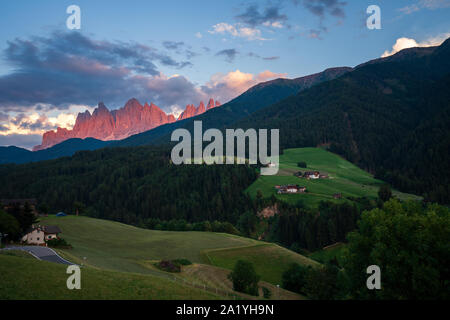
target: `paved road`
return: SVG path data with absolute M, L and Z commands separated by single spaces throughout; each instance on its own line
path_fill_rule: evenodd
M 20 250 L 28 252 L 38 259 L 61 264 L 69 265 L 73 265 L 74 264 L 66 260 L 61 257 L 52 249 L 47 247 L 33 246 L 10 246 L 3 249 L 1 250 Z

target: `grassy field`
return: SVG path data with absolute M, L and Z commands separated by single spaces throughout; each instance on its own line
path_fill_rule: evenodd
M 224 249 L 208 250 L 203 253 L 212 265 L 231 270 L 238 260 L 246 260 L 252 262 L 256 271 L 261 277 L 261 279 L 275 285 L 281 285 L 282 273 L 288 268 L 291 263 L 297 263 L 303 265 L 319 265 L 317 262 L 291 251 L 274 244 L 268 243 L 265 243 L 256 245 L 238 248 Z
M 345 244 L 341 243 L 334 245 L 312 253 L 308 255 L 308 257 L 321 263 L 325 264 L 334 258 L 336 258 L 338 262 L 342 267 L 343 263 L 343 253 L 345 249 Z
M 165 279 L 148 275 L 100 270 L 89 268 L 83 268 L 81 272 L 81 290 L 68 290 L 66 284 L 67 279 L 66 266 L 54 263 L 25 258 L 21 253 L 16 254 L 12 253 L 8 254 L 0 253 L 0 300 L 10 299 L 19 300 L 50 300 L 55 299 L 62 300 L 87 299 L 114 300 L 118 299 L 127 300 L 156 299 L 160 300 L 185 299 L 220 299 L 220 297 L 208 292 Z
M 321 200 L 329 200 L 335 202 L 339 202 L 348 201 L 344 199 L 337 200 L 333 198 L 333 194 L 338 193 L 342 193 L 343 197 L 360 197 L 364 196 L 372 198 L 376 198 L 379 187 L 383 182 L 373 178 L 373 176 L 337 155 L 320 148 L 300 148 L 284 150 L 284 154 L 280 156 L 280 169 L 277 175 L 273 176 L 260 176 L 247 190 L 252 196 L 256 196 L 257 191 L 260 190 L 265 197 L 269 197 L 273 194 L 281 200 L 294 204 L 300 200 L 307 206 L 316 206 Z M 296 184 L 307 187 L 307 193 L 303 194 L 277 195 L 274 185 L 285 185 L 287 184 Z M 329 175 L 329 179 L 309 180 L 295 177 L 293 174 L 299 171 L 318 171 Z M 393 194 L 401 199 L 420 199 L 420 197 L 399 192 L 394 190 Z M 300 168 L 296 165 L 301 161 L 307 162 L 307 169 Z
M 171 274 L 171 277 L 177 277 L 181 283 L 183 282 L 198 286 L 205 286 L 212 289 L 213 293 L 215 288 L 219 289 L 218 294 L 227 297 L 235 296 L 239 299 L 251 299 L 249 300 L 264 299 L 263 294 L 262 287 L 269 289 L 272 294 L 270 299 L 281 300 L 305 300 L 304 296 L 279 288 L 272 284 L 264 281 L 259 282 L 260 289 L 259 292 L 259 297 L 252 296 L 234 291 L 232 282 L 228 278 L 230 270 L 209 265 L 201 264 L 191 264 L 193 265 L 183 266 L 181 273 Z M 155 261 L 149 261 L 145 263 L 151 268 L 156 268 L 154 265 Z
M 148 266 L 148 261 L 167 259 L 186 258 L 195 263 L 209 264 L 226 269 L 232 270 L 237 260 L 245 259 L 254 263 L 257 272 L 261 275 L 261 279 L 273 284 L 280 284 L 282 273 L 290 263 L 295 262 L 302 264 L 317 264 L 314 261 L 277 245 L 245 238 L 226 234 L 199 232 L 171 232 L 147 230 L 134 227 L 115 222 L 102 220 L 79 216 L 56 217 L 52 216 L 41 219 L 40 223 L 47 225 L 58 225 L 62 231 L 61 236 L 74 246 L 69 250 L 58 250 L 64 258 L 79 264 L 83 263 L 89 267 L 126 272 L 132 272 L 150 274 L 161 277 L 163 273 Z
M 76 263 L 82 263 L 96 268 L 127 272 L 152 273 L 148 269 L 142 266 L 141 261 L 152 260 L 185 258 L 195 262 L 203 262 L 201 252 L 208 249 L 227 248 L 256 244 L 256 240 L 224 234 L 201 232 L 176 232 L 147 230 L 111 221 L 96 219 L 80 216 L 74 216 L 60 217 L 50 216 L 45 218 L 41 218 L 40 223 L 46 225 L 58 225 L 62 231 L 61 236 L 74 247 L 70 250 L 59 250 L 65 258 Z

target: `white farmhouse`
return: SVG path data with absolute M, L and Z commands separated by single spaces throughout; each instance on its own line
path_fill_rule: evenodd
M 42 226 L 33 226 L 28 230 L 26 235 L 23 236 L 22 241 L 28 244 L 45 246 L 47 241 L 53 239 L 58 238 L 58 234 L 62 232 L 58 226 Z

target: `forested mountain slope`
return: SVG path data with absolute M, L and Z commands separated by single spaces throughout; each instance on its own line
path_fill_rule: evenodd
M 337 79 L 320 84 L 262 110 L 257 111 L 250 117 L 237 123 L 232 127 L 257 128 L 280 128 L 280 145 L 284 148 L 327 145 L 331 151 L 339 153 L 352 162 L 375 174 L 381 179 L 392 183 L 401 190 L 425 195 L 426 199 L 446 203 L 450 203 L 450 167 L 449 163 L 450 137 L 450 39 L 439 47 L 433 48 L 406 50 L 397 56 L 368 63 Z

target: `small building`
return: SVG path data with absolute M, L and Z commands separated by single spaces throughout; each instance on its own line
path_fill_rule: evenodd
M 274 187 L 278 190 L 278 194 L 288 194 L 301 193 L 305 193 L 306 191 L 306 187 L 302 187 L 298 185 L 285 185 L 281 186 L 276 186 Z
M 294 175 L 299 178 L 314 179 L 321 179 L 328 178 L 328 175 L 324 174 L 322 174 L 318 171 L 311 171 L 302 173 L 301 171 L 294 174 Z
M 342 193 L 335 193 L 333 196 L 334 199 L 342 199 Z
M 67 214 L 63 212 L 60 212 L 56 214 L 56 217 L 63 217 L 67 216 Z
M 32 226 L 22 238 L 22 241 L 28 244 L 46 246 L 46 241 L 58 238 L 58 235 L 62 232 L 58 226 L 43 226 L 37 225 L 39 226 Z

